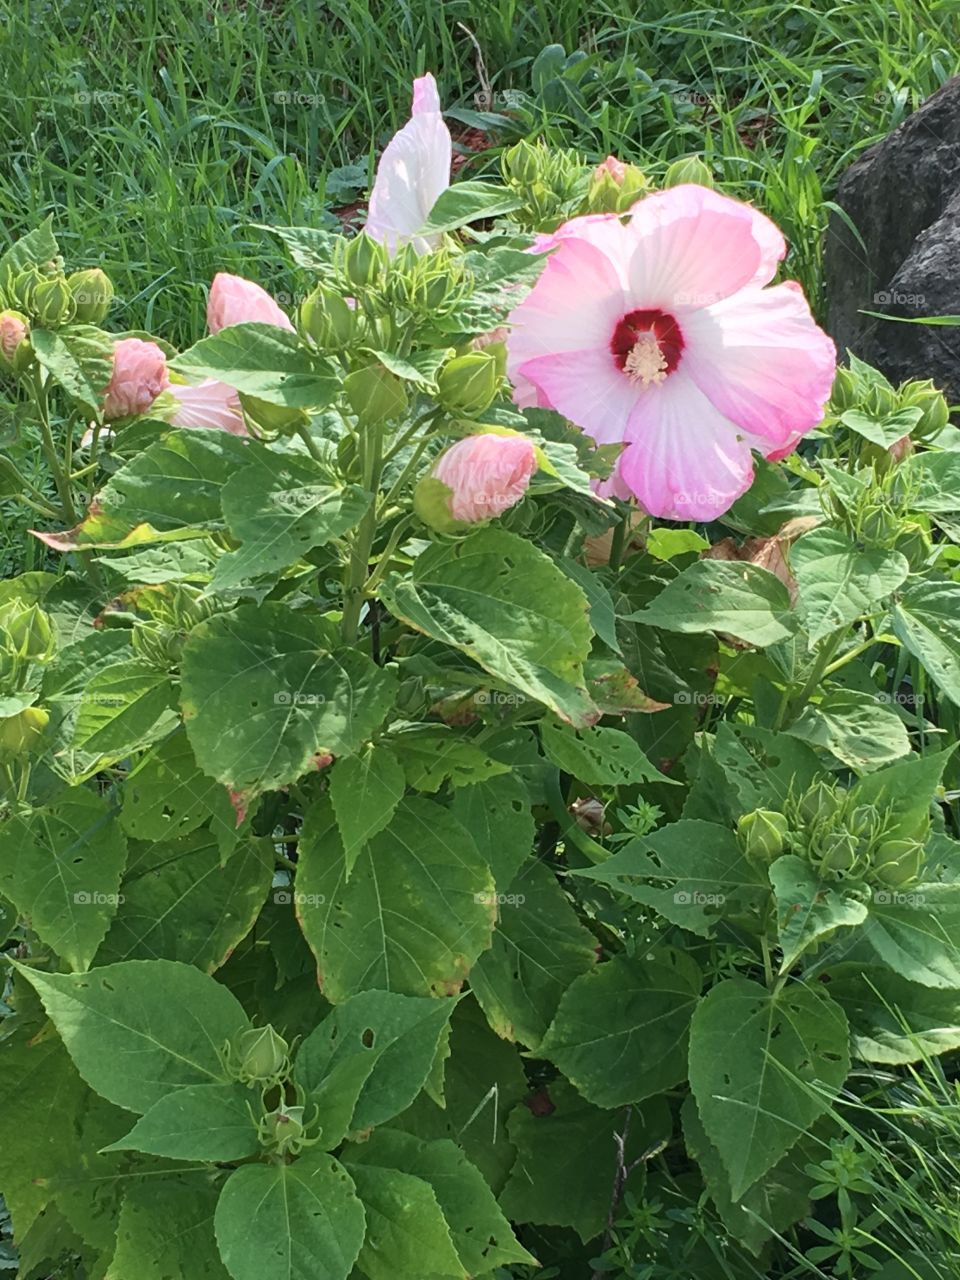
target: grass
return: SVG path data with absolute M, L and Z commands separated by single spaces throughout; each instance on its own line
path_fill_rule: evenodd
M 639 9 L 632 0 L 492 0 L 481 7 L 463 0 L 264 0 L 235 3 L 193 0 L 61 0 L 41 7 L 35 0 L 4 0 L 0 7 L 0 223 L 9 239 L 52 211 L 71 266 L 103 265 L 117 281 L 116 328 L 150 328 L 183 345 L 202 332 L 205 285 L 217 268 L 246 271 L 283 293 L 297 287 L 284 260 L 252 222 L 318 225 L 345 192 L 325 190 L 330 172 L 369 161 L 408 110 L 410 78 L 426 68 L 437 72 L 445 102 L 465 125 L 475 123 L 475 95 L 487 85 L 525 94 L 519 120 L 501 123 L 501 135 L 544 135 L 599 160 L 610 151 L 656 168 L 681 155 L 703 152 L 724 184 L 761 204 L 782 224 L 793 245 L 793 271 L 820 305 L 819 239 L 838 175 L 853 158 L 957 70 L 960 21 L 955 0 L 898 0 L 784 5 L 723 0 L 694 9 L 675 0 L 653 0 Z M 587 53 L 586 60 L 543 86 L 534 60 L 552 42 Z

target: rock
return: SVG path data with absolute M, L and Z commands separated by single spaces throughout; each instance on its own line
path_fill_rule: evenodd
M 836 212 L 831 214 L 825 246 L 824 270 L 828 302 L 828 327 L 842 356 L 848 350 L 882 370 L 893 382 L 929 376 L 953 400 L 960 399 L 960 327 L 907 325 L 859 314 L 864 310 L 909 317 L 960 315 L 960 76 L 949 81 L 888 137 L 865 152 L 843 175 L 835 201 L 858 229 L 866 250 Z

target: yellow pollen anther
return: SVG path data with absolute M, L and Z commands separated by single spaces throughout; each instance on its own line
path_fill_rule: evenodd
M 648 332 L 640 335 L 626 357 L 624 370 L 632 380 L 641 382 L 645 386 L 662 383 L 667 377 L 667 361 L 653 332 Z

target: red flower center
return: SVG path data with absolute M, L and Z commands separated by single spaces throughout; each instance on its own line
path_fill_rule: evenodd
M 658 309 L 631 311 L 618 322 L 611 339 L 610 348 L 618 367 L 633 380 L 641 382 L 644 386 L 661 382 L 676 369 L 685 344 L 680 328 L 673 316 Z

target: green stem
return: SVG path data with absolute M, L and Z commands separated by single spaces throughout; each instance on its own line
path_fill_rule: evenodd
M 41 445 L 44 456 L 50 469 L 61 505 L 63 519 L 70 526 L 75 525 L 78 521 L 69 478 L 69 471 L 65 471 L 58 455 L 49 419 L 46 390 L 41 373 L 38 369 L 34 382 L 34 394 L 41 435 Z
M 413 523 L 412 517 L 405 517 L 397 522 L 392 531 L 385 547 L 379 558 L 376 568 L 366 583 L 364 590 L 365 595 L 372 595 L 389 567 L 389 563 L 400 542 Z
M 344 642 L 350 644 L 355 642 L 359 631 L 359 623 L 365 597 L 365 586 L 369 573 L 369 566 L 378 525 L 377 497 L 382 469 L 382 435 L 380 429 L 371 429 L 361 434 L 361 459 L 364 490 L 374 495 L 369 508 L 357 530 L 347 568 L 344 587 L 344 604 L 341 631 Z
M 616 527 L 612 538 L 609 559 L 609 565 L 615 572 L 619 569 L 626 543 L 628 526 L 630 515 L 629 510 L 624 513 Z
M 313 439 L 307 427 L 301 424 L 297 426 L 296 433 L 304 444 L 307 450 L 314 460 L 323 465 L 324 459 L 316 443 Z
M 407 481 L 415 470 L 428 443 L 426 437 L 418 443 L 399 476 L 380 503 L 380 510 L 381 514 L 389 507 L 391 503 L 401 492 Z
M 791 686 L 788 686 L 780 705 L 774 727 L 775 731 L 782 729 L 789 714 L 793 718 L 800 714 L 828 670 L 829 666 L 845 636 L 844 631 L 840 630 L 832 637 L 827 637 L 821 642 L 820 647 L 809 676 L 796 697 L 789 696 Z

